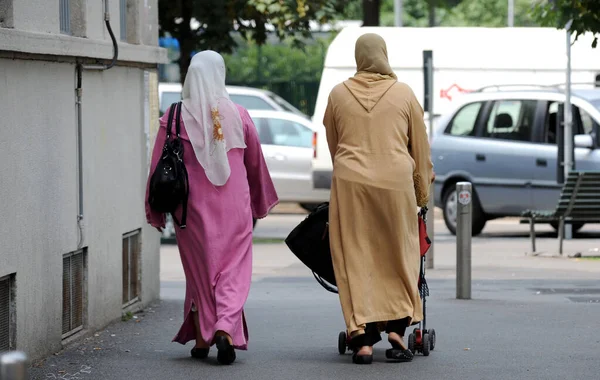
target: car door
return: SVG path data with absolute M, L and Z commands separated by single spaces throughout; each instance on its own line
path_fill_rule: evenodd
M 538 138 L 538 145 L 536 155 L 536 165 L 532 189 L 535 209 L 550 210 L 555 208 L 563 185 L 557 183 L 557 173 L 558 151 L 556 130 L 557 126 L 556 121 L 559 105 L 563 105 L 563 101 L 543 101 L 544 121 L 542 133 Z M 572 109 L 573 123 L 574 134 L 590 134 L 596 136 L 594 131 L 598 131 L 598 121 L 595 120 L 584 110 L 574 104 Z M 600 150 L 596 148 L 591 149 L 583 148 L 575 148 L 575 170 L 597 170 L 600 164 Z
M 473 173 L 478 196 L 487 214 L 503 216 L 518 215 L 525 209 L 531 208 L 532 202 L 531 184 L 533 180 L 535 161 L 534 155 L 535 145 L 532 140 L 537 106 L 537 100 L 519 99 L 503 99 L 490 102 L 485 116 L 482 121 L 477 145 L 472 153 L 472 159 L 479 163 Z
M 300 123 L 282 118 L 271 117 L 260 120 L 268 129 L 269 143 L 263 145 L 263 153 L 279 197 L 283 201 L 298 202 L 308 198 L 312 190 L 312 160 L 313 156 L 312 139 L 313 129 Z
M 575 170 L 598 170 L 600 167 L 600 118 L 598 119 L 594 118 L 590 113 L 583 109 L 585 104 L 582 104 L 581 107 L 576 107 L 574 112 L 575 120 L 579 125 L 575 128 L 578 134 L 591 135 L 594 146 L 590 148 L 576 147 L 575 150 Z M 590 108 L 594 106 L 589 105 Z

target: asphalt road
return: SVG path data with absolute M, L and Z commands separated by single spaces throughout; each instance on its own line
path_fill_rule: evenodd
M 574 302 L 569 296 L 599 298 L 600 288 L 597 281 L 565 281 L 547 280 L 525 281 L 479 281 L 472 300 L 455 300 L 453 281 L 434 280 L 429 283 L 432 290 L 428 308 L 429 326 L 436 329 L 438 338 L 436 348 L 429 357 L 417 356 L 412 363 L 386 363 L 384 354 L 387 344 L 384 340 L 375 347 L 375 363 L 371 366 L 353 366 L 350 355 L 340 356 L 337 352 L 337 336 L 343 325 L 337 297 L 323 290 L 310 278 L 272 278 L 254 282 L 246 309 L 250 331 L 250 351 L 238 353 L 238 360 L 232 366 L 224 367 L 217 364 L 214 351 L 205 362 L 189 358 L 190 342 L 186 347 L 170 342 L 181 322 L 183 282 L 163 282 L 163 300 L 128 322 L 118 322 L 82 344 L 50 358 L 38 368 L 33 369 L 33 379 L 129 379 L 279 379 L 474 379 L 597 379 L 600 374 L 598 321 L 600 304 L 591 302 Z

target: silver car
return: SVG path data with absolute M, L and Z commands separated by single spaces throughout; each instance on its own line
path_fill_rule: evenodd
M 309 119 L 288 112 L 248 110 L 257 128 L 264 156 L 272 179 L 281 202 L 289 202 L 300 203 L 305 209 L 310 209 L 315 205 L 329 200 L 323 197 L 323 193 L 313 189 L 312 166 L 312 160 L 315 154 L 316 130 Z
M 550 210 L 555 209 L 562 185 L 557 183 L 557 159 L 558 155 L 556 125 L 559 104 L 564 102 L 565 96 L 562 90 L 552 87 L 544 87 L 530 90 L 508 91 L 500 89 L 491 92 L 483 90 L 462 96 L 460 104 L 440 121 L 432 140 L 431 151 L 436 174 L 435 187 L 435 204 L 442 209 L 446 225 L 452 233 L 456 233 L 456 199 L 455 184 L 459 181 L 470 181 L 473 185 L 473 235 L 480 234 L 488 220 L 510 216 L 518 216 L 526 209 Z M 574 90 L 572 95 L 573 125 L 575 149 L 575 167 L 579 170 L 598 170 L 600 163 L 600 88 L 583 90 Z M 583 225 L 574 225 L 575 230 Z

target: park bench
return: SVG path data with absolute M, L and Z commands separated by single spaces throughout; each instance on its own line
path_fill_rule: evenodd
M 545 223 L 558 222 L 559 253 L 563 254 L 564 227 L 565 223 L 570 224 L 600 223 L 600 171 L 571 171 L 561 191 L 557 206 L 554 210 L 527 210 L 522 213 L 522 218 L 521 223 L 529 223 L 532 248 L 532 252 L 536 253 L 536 242 L 535 223 Z

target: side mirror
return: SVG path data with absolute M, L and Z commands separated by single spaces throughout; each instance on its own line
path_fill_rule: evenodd
M 574 146 L 578 148 L 593 149 L 594 147 L 594 143 L 592 135 L 588 134 L 582 134 L 578 135 L 574 135 Z

